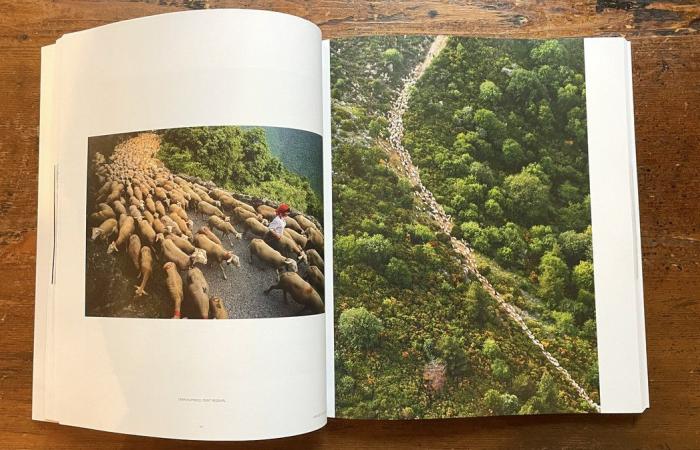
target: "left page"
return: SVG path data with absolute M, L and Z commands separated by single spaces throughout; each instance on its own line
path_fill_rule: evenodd
M 51 263 L 56 273 L 38 269 L 37 352 L 34 419 L 116 432 L 186 439 L 227 440 L 269 439 L 312 431 L 325 425 L 325 333 L 322 277 L 315 277 L 306 254 L 323 255 L 322 121 L 320 31 L 314 24 L 289 15 L 259 11 L 221 10 L 180 13 L 137 19 L 65 36 L 44 55 L 42 98 L 42 201 L 39 226 L 48 240 L 39 242 L 42 268 Z M 55 227 L 50 220 L 51 194 L 55 195 Z M 281 233 L 277 241 L 269 236 L 271 228 Z M 57 178 L 54 191 L 50 187 L 52 171 Z M 237 320 L 192 320 L 202 318 Z

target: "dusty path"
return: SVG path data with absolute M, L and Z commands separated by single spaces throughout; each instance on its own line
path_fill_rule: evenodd
M 424 60 L 416 66 L 409 76 L 404 80 L 404 84 L 389 114 L 389 126 L 391 150 L 399 157 L 400 163 L 399 169 L 406 178 L 417 188 L 416 193 L 424 205 L 425 209 L 429 215 L 443 232 L 450 234 L 453 227 L 451 217 L 447 215 L 442 207 L 435 199 L 432 193 L 423 185 L 417 168 L 413 165 L 411 157 L 402 144 L 404 131 L 403 116 L 407 109 L 411 89 L 434 59 L 445 46 L 448 39 L 444 36 L 437 36 L 433 42 Z M 500 309 L 521 328 L 531 342 L 538 348 L 545 359 L 589 405 L 593 410 L 600 411 L 599 405 L 594 402 L 583 388 L 574 380 L 566 369 L 562 367 L 555 357 L 547 351 L 542 343 L 531 331 L 523 318 L 514 306 L 505 301 L 486 278 L 478 270 L 473 251 L 466 242 L 452 237 L 451 244 L 454 250 L 462 256 L 465 275 L 471 273 L 478 279 L 482 286 L 497 303 Z

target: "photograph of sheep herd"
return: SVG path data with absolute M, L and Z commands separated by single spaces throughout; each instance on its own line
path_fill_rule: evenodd
M 88 141 L 88 166 L 86 226 L 86 273 L 85 290 L 86 316 L 189 319 L 228 319 L 290 317 L 324 312 L 324 241 L 322 221 L 322 137 L 309 132 L 280 128 L 222 126 L 172 129 L 93 137 Z

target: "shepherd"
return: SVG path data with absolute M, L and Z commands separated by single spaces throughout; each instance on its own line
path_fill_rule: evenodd
M 276 217 L 269 223 L 268 230 L 263 240 L 274 249 L 279 251 L 279 242 L 283 235 L 286 224 L 285 218 L 288 214 L 290 210 L 289 206 L 285 203 L 281 203 L 276 210 Z

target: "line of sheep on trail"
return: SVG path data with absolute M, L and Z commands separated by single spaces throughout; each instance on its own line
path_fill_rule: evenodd
M 183 305 L 193 312 L 188 317 L 226 319 L 228 314 L 220 296 L 212 294 L 204 274 L 196 265 L 218 264 L 224 279 L 228 278 L 224 265 L 240 267 L 240 257 L 224 247 L 221 240 L 226 238 L 231 246 L 234 239 L 251 238 L 248 257 L 251 264 L 256 260 L 277 270 L 278 281 L 263 292 L 281 289 L 286 304 L 288 294 L 309 313 L 320 313 L 324 311 L 322 296 L 324 291 L 323 234 L 317 220 L 294 211 L 286 219 L 287 227 L 276 251 L 262 239 L 268 231 L 267 225 L 276 215 L 276 205 L 271 202 L 228 192 L 200 178 L 172 174 L 155 155 L 160 145 L 160 137 L 153 133 L 142 133 L 117 145 L 109 159 L 97 151 L 92 160 L 99 188 L 94 197 L 94 212 L 88 215 L 88 223 L 91 227 L 91 241 L 107 243 L 107 254 L 126 254 L 138 273 L 134 298 L 147 295 L 155 264 L 161 264 L 165 275 L 164 283 L 172 304 L 174 318 L 181 318 Z M 193 218 L 196 214 L 208 223 L 195 231 Z M 308 266 L 303 278 L 297 271 L 301 260 Z

